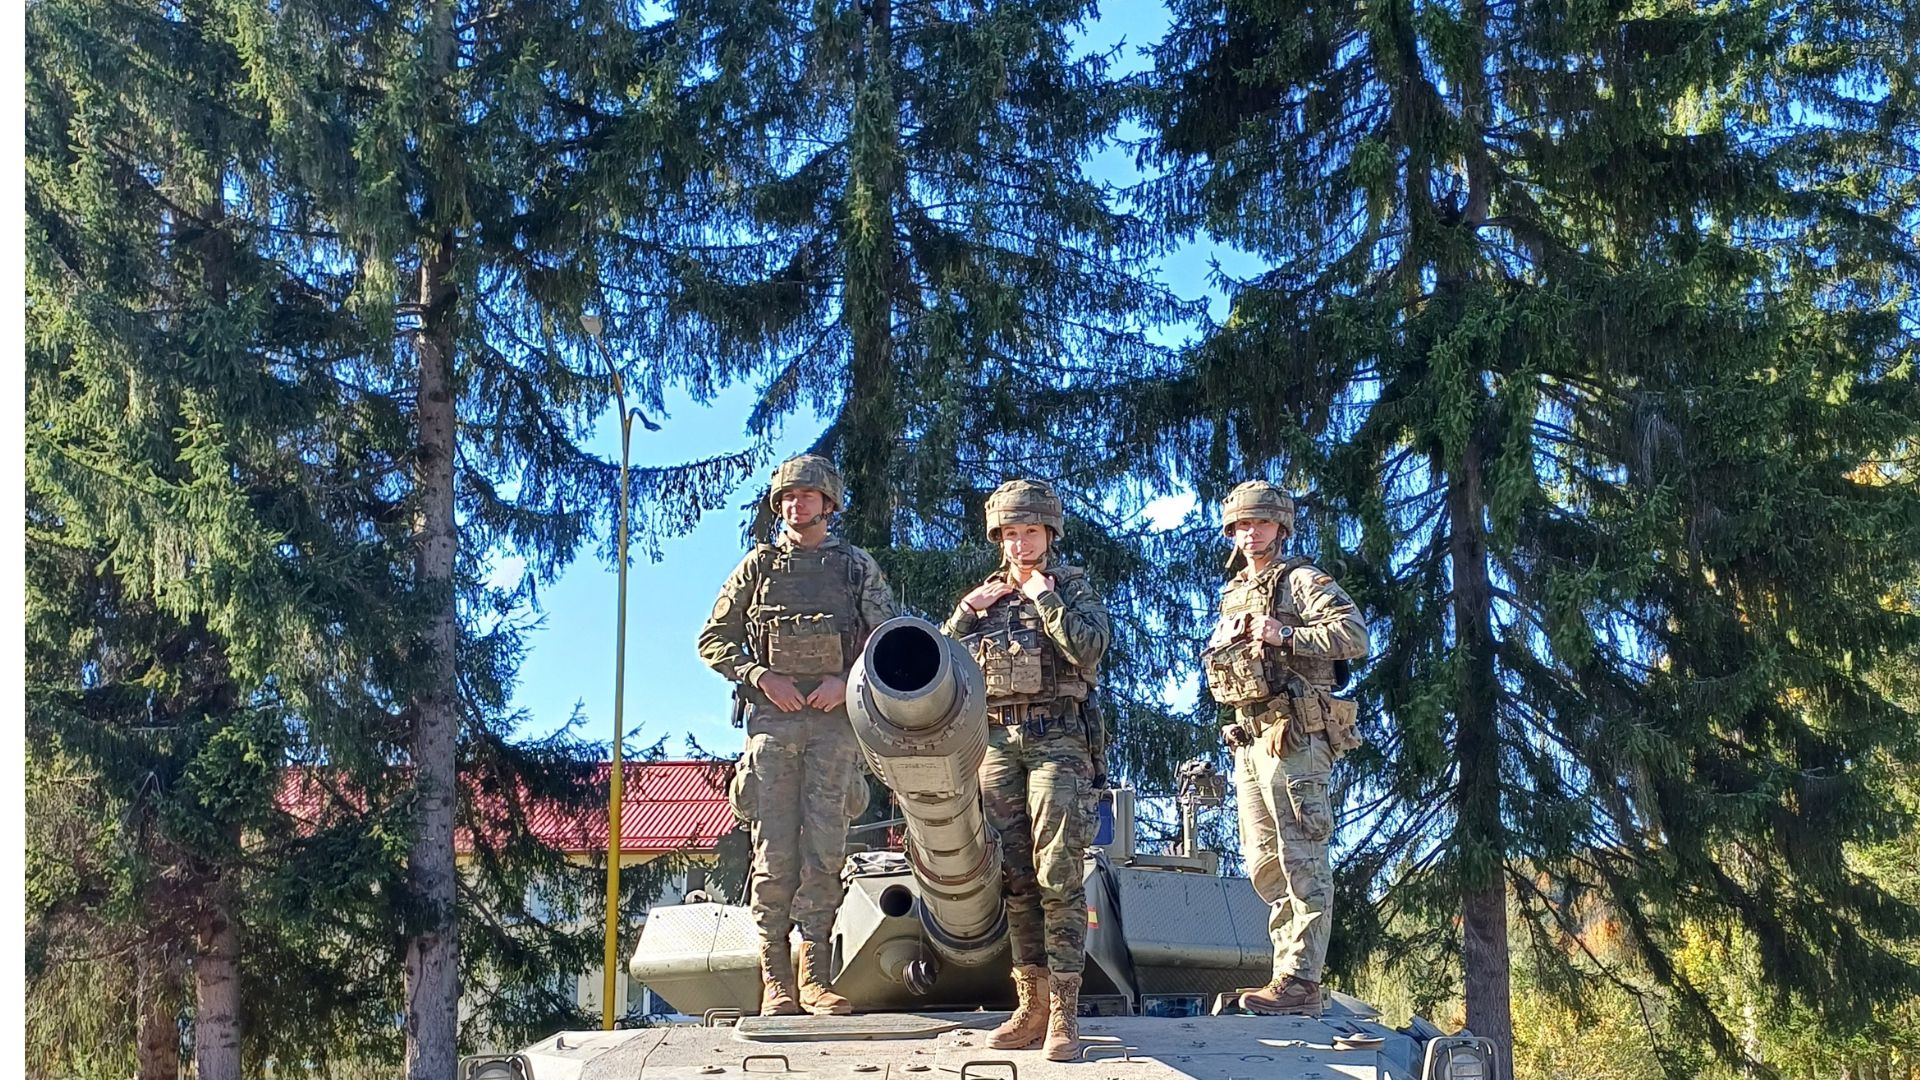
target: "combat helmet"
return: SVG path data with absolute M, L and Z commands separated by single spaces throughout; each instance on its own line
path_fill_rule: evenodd
M 845 505 L 845 486 L 843 478 L 831 461 L 821 455 L 803 454 L 784 461 L 774 471 L 767 502 L 776 515 L 780 509 L 780 498 L 787 489 L 798 487 L 821 491 L 834 512 Z
M 1231 490 L 1222 505 L 1222 530 L 1230 535 L 1235 522 L 1248 519 L 1262 519 L 1275 521 L 1289 536 L 1294 532 L 1295 504 L 1280 488 L 1266 481 L 1256 480 L 1242 483 Z
M 1042 481 L 1022 479 L 1001 484 L 988 498 L 985 505 L 988 540 L 998 543 L 1003 526 L 1014 524 L 1040 524 L 1051 530 L 1056 541 L 1064 532 L 1064 511 L 1062 501 L 1051 486 Z

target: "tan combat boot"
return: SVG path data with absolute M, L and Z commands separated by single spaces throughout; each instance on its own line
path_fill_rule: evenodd
M 1253 1012 L 1268 1015 L 1304 1015 L 1317 1017 L 1322 1013 L 1324 1006 L 1319 984 L 1289 975 L 1283 979 L 1278 979 L 1263 988 L 1243 994 L 1240 999 L 1243 1007 Z
M 1068 1061 L 1076 1058 L 1081 1050 L 1077 1024 L 1079 996 L 1083 978 L 1082 973 L 1052 974 L 1047 1034 L 1044 1047 L 1044 1056 L 1051 1061 Z
M 763 988 L 760 1010 L 761 1016 L 800 1015 L 801 1009 L 797 1001 L 789 947 L 785 941 L 775 943 L 762 941 L 760 953 Z
M 1006 1021 L 991 1032 L 988 1046 L 998 1049 L 1024 1049 L 1032 1047 L 1046 1034 L 1049 1008 L 1049 970 L 1041 965 L 1015 966 L 1012 973 L 1018 997 L 1017 1007 Z
M 821 976 L 821 963 L 817 951 L 820 947 L 813 943 L 803 941 L 799 948 L 799 1006 L 814 1015 L 846 1015 L 852 1012 L 850 1001 L 828 988 Z

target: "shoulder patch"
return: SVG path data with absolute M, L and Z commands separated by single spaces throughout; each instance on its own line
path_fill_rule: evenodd
M 1333 580 L 1329 575 L 1322 573 L 1316 573 L 1313 579 L 1313 583 L 1317 586 L 1323 586 L 1332 584 Z

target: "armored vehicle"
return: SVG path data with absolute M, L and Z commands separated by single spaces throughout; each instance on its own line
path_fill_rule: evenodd
M 1272 965 L 1266 907 L 1245 879 L 1219 875 L 1211 852 L 1151 855 L 1134 851 L 1133 793 L 1115 788 L 1102 802 L 1099 840 L 1085 863 L 1089 916 L 1081 1061 L 1049 1062 L 1036 1050 L 989 1050 L 985 1038 L 1012 998 L 998 839 L 984 820 L 976 775 L 988 741 L 982 676 L 969 654 L 924 620 L 904 616 L 880 626 L 868 640 L 849 685 L 849 712 L 870 769 L 896 797 L 905 852 L 861 852 L 850 857 L 832 944 L 832 985 L 857 1006 L 853 1017 L 760 1017 L 757 937 L 747 909 L 713 902 L 653 908 L 630 965 L 631 973 L 699 1023 L 561 1033 L 514 1054 L 468 1058 L 461 1068 L 467 1080 L 724 1080 L 753 1073 L 800 1074 L 806 1080 L 1039 1080 L 1097 1077 L 1101 1080 L 1495 1080 L 1492 1046 L 1468 1034 L 1448 1036 L 1422 1019 L 1391 1029 L 1362 1001 L 1333 992 L 1321 1016 L 1254 1016 L 1238 1009 L 1238 992 L 1266 983 Z M 1183 771 L 1181 799 L 1186 837 L 1199 810 L 1221 802 L 1219 777 L 1199 763 Z

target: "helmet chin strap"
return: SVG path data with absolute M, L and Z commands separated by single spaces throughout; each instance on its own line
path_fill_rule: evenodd
M 828 509 L 825 500 L 823 500 L 823 509 L 812 517 L 798 524 L 787 522 L 783 514 L 781 519 L 783 526 L 796 533 L 827 521 L 831 514 L 838 511 L 838 506 Z
M 1271 560 L 1281 538 L 1277 537 L 1259 550 L 1253 550 L 1250 545 L 1233 544 L 1225 570 L 1232 571 L 1243 561 L 1251 565 L 1255 558 Z
M 1036 557 L 1031 559 L 1019 559 L 1008 553 L 1003 553 L 1003 567 L 1010 569 L 1031 570 L 1043 567 L 1050 552 L 1044 551 Z

